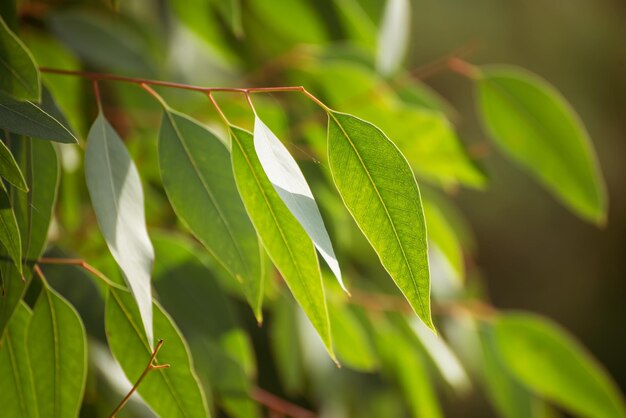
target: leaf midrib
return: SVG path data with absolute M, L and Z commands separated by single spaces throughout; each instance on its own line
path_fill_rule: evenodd
M 65 137 L 69 134 L 71 138 L 75 137 L 62 125 L 55 119 L 42 109 L 36 106 L 29 101 L 23 102 L 25 103 L 33 107 L 47 116 L 51 118 L 51 124 L 52 126 L 44 124 L 40 122 L 26 114 L 13 109 L 13 108 L 2 103 L 0 103 L 0 107 L 1 107 L 18 116 L 26 119 L 42 128 L 54 130 L 57 135 Z M 57 130 L 60 129 L 65 131 L 62 136 Z
M 412 267 L 409 262 L 403 245 L 398 234 L 394 223 L 375 183 L 366 165 L 351 139 L 337 118 L 330 112 L 328 112 L 329 116 L 332 117 L 336 124 L 340 129 L 358 158 L 371 184 L 374 189 L 379 200 L 386 214 L 386 218 L 391 226 L 395 237 L 402 254 L 405 263 L 408 268 L 413 287 L 417 295 L 421 311 L 424 318 L 428 318 L 425 308 L 422 301 L 422 296 L 418 286 L 416 280 Z

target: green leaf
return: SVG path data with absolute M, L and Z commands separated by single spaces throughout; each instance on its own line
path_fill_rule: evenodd
M 357 43 L 364 48 L 369 49 L 374 49 L 376 42 L 376 27 L 362 7 L 358 0 L 334 0 L 334 3 L 338 10 L 339 17 L 342 21 L 343 25 L 350 36 L 350 40 Z
M 368 336 L 360 322 L 350 309 L 346 306 L 331 306 L 329 308 L 331 318 L 333 342 L 338 357 L 341 363 L 352 369 L 366 373 L 375 371 L 378 366 L 378 360 Z
M 284 39 L 294 45 L 306 43 L 321 43 L 327 38 L 327 34 L 316 8 L 312 3 L 306 0 L 291 0 L 286 2 L 281 0 L 249 0 L 246 5 L 256 18 L 261 21 L 264 26 L 270 28 Z M 297 25 L 293 24 L 297 21 Z
M 187 345 L 170 317 L 155 302 L 154 307 L 154 326 L 155 334 L 159 339 L 163 339 L 164 343 L 157 357 L 158 364 L 170 364 L 170 368 L 153 370 L 144 378 L 137 390 L 145 402 L 160 416 L 171 418 L 203 418 L 209 416 L 204 396 L 199 386 Z M 148 363 L 152 350 L 142 330 L 142 319 L 130 293 L 110 286 L 107 296 L 105 311 L 105 324 L 109 345 L 113 354 L 131 382 L 136 382 Z
M 90 130 L 85 155 L 85 174 L 88 189 L 100 229 L 114 258 L 120 267 L 138 305 L 146 334 L 151 345 L 153 341 L 152 304 L 150 276 L 154 259 L 154 251 L 147 232 L 144 211 L 144 198 L 138 171 L 119 136 L 101 112 Z
M 2 337 L 0 344 L 0 376 L 4 377 L 0 381 L 0 403 L 4 415 L 11 417 L 39 417 L 34 391 L 33 380 L 30 363 L 28 357 L 26 341 L 26 332 L 32 313 L 25 303 L 21 302 L 17 307 Z
M 58 121 L 32 102 L 24 102 L 18 101 L 0 92 L 0 129 L 4 129 L 17 134 L 64 143 L 77 143 L 77 140 L 73 134 Z
M 310 237 L 313 243 L 332 271 L 343 290 L 347 291 L 342 279 L 340 268 L 318 207 L 312 192 L 303 174 L 298 165 L 287 149 L 268 127 L 263 123 L 259 117 L 255 115 L 254 136 L 254 147 L 260 163 L 264 171 L 276 192 Z
M 576 341 L 557 325 L 535 315 L 530 314 L 516 313 L 501 316 L 494 324 L 496 344 L 504 362 L 514 376 L 536 393 L 564 407 L 576 414 L 597 417 L 626 417 L 626 411 L 623 398 L 614 382 L 606 372 Z
M 8 193 L 4 185 L 0 179 L 0 242 L 7 251 L 15 266 L 19 274 L 22 275 L 22 248 L 19 228 L 17 222 Z
M 25 192 L 29 191 L 27 186 L 26 181 L 15 159 L 10 151 L 4 143 L 5 142 L 0 141 L 0 176 L 19 189 Z
M 485 126 L 494 140 L 506 154 L 524 168 L 563 203 L 582 218 L 602 225 L 606 220 L 607 202 L 606 190 L 591 141 L 579 117 L 556 89 L 537 76 L 517 68 L 487 67 L 482 70 L 477 81 L 480 108 Z
M 454 226 L 446 216 L 445 211 L 440 208 L 436 199 L 429 199 L 427 194 L 422 200 L 426 221 L 429 243 L 441 252 L 453 270 L 452 278 L 458 284 L 463 283 L 465 272 L 463 248 Z
M 175 111 L 166 108 L 162 123 L 158 142 L 160 171 L 166 193 L 177 215 L 232 277 L 242 284 L 247 299 L 258 321 L 262 321 L 263 273 L 260 249 L 256 232 L 248 217 L 236 187 L 228 150 L 215 134 L 192 119 Z
M 405 55 L 409 44 L 411 7 L 409 0 L 387 0 L 379 32 L 378 39 L 376 66 L 380 73 L 387 76 L 392 74 L 400 66 Z
M 279 197 L 270 181 L 267 177 L 255 152 L 252 134 L 239 128 L 231 126 L 232 148 L 232 164 L 238 189 L 248 213 L 270 258 L 281 274 L 296 299 L 320 336 L 330 355 L 334 360 L 330 330 L 330 326 L 325 294 L 320 270 L 314 245 L 304 229 Z
M 0 16 L 0 90 L 18 99 L 27 100 L 39 101 L 40 97 L 40 75 L 33 58 L 31 54 L 19 38 L 11 30 Z
M 40 413 L 51 418 L 65 418 L 78 417 L 87 375 L 87 356 L 86 337 L 84 327 L 76 311 L 69 303 L 53 290 L 45 285 L 35 305 L 27 333 L 26 340 L 30 362 L 32 369 L 36 400 Z
M 11 202 L 20 232 L 23 258 L 27 260 L 26 267 L 23 272 L 27 283 L 30 278 L 32 264 L 41 254 L 44 248 L 56 198 L 59 176 L 58 160 L 53 145 L 49 142 L 11 136 L 7 142 L 21 170 L 25 174 L 29 193 L 11 192 Z M 3 292 L 0 292 L 0 333 L 4 329 L 14 310 L 18 305 L 26 288 L 26 284 L 13 263 L 1 262 L 0 267 L 4 284 Z
M 383 265 L 409 302 L 416 313 L 428 327 L 434 330 L 430 309 L 430 284 L 427 249 L 426 228 L 419 190 L 410 166 L 398 148 L 376 126 L 350 115 L 330 111 L 329 115 L 328 136 L 328 152 L 330 169 L 336 186 L 346 206 L 380 258 Z
M 220 13 L 228 25 L 230 29 L 237 38 L 241 38 L 244 36 L 244 32 L 242 22 L 242 9 L 241 0 L 212 0 L 213 5 L 216 9 L 218 13 Z

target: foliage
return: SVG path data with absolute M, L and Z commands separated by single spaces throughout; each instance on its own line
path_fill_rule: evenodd
M 388 0 L 384 6 L 369 0 L 180 0 L 112 3 L 86 1 L 6 2 L 0 7 L 0 274 L 0 401 L 3 417 L 133 416 L 194 417 L 258 417 L 267 409 L 281 415 L 312 416 L 307 407 L 327 416 L 444 416 L 446 402 L 453 402 L 472 391 L 484 391 L 496 412 L 505 417 L 553 417 L 561 411 L 592 417 L 626 417 L 623 397 L 609 375 L 573 338 L 551 321 L 533 314 L 498 312 L 476 288 L 481 278 L 466 276 L 472 243 L 451 192 L 460 187 L 485 189 L 490 176 L 455 132 L 450 104 L 402 67 L 410 42 L 410 0 Z M 592 143 L 578 115 L 549 83 L 522 69 L 504 66 L 475 66 L 454 55 L 429 65 L 458 73 L 476 86 L 477 108 L 492 141 L 577 216 L 598 226 L 606 223 L 607 195 Z M 280 399 L 260 385 L 292 400 Z

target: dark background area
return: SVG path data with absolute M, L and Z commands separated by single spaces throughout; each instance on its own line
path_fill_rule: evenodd
M 559 89 L 579 113 L 593 140 L 607 184 L 610 200 L 608 223 L 604 229 L 599 229 L 576 218 L 516 166 L 492 148 L 482 163 L 492 182 L 486 192 L 460 191 L 456 199 L 470 221 L 477 240 L 477 266 L 486 281 L 488 295 L 495 306 L 505 309 L 523 309 L 542 313 L 556 320 L 577 336 L 610 372 L 624 391 L 626 387 L 626 339 L 624 321 L 626 313 L 626 191 L 624 187 L 626 147 L 626 2 L 621 0 L 523 1 L 506 2 L 494 0 L 466 2 L 451 0 L 422 0 L 414 2 L 413 35 L 408 67 L 413 68 L 462 46 L 475 43 L 478 49 L 467 59 L 475 64 L 500 63 L 519 65 L 544 77 Z M 464 141 L 481 144 L 487 140 L 476 115 L 475 97 L 469 82 L 454 74 L 443 72 L 427 79 L 428 83 L 449 99 L 460 113 L 457 126 Z

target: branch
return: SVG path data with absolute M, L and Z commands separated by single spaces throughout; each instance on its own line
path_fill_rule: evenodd
M 316 418 L 317 416 L 315 413 L 272 394 L 260 388 L 257 387 L 252 390 L 252 398 L 259 403 L 267 407 L 271 411 L 279 415 L 285 415 L 294 418 Z
M 115 283 L 104 274 L 94 267 L 82 259 L 64 258 L 47 258 L 43 257 L 37 260 L 37 264 L 62 265 L 68 265 L 80 267 L 95 276 L 107 285 L 107 286 L 119 288 L 120 286 Z
M 154 363 L 157 354 L 164 342 L 163 340 L 159 340 L 151 356 L 148 364 L 140 376 L 137 381 L 130 390 L 111 414 L 109 418 L 115 418 L 115 416 L 126 404 L 130 399 L 133 394 L 137 389 L 140 384 L 148 374 L 152 370 L 160 369 L 169 368 L 169 364 L 156 365 L 152 363 Z

